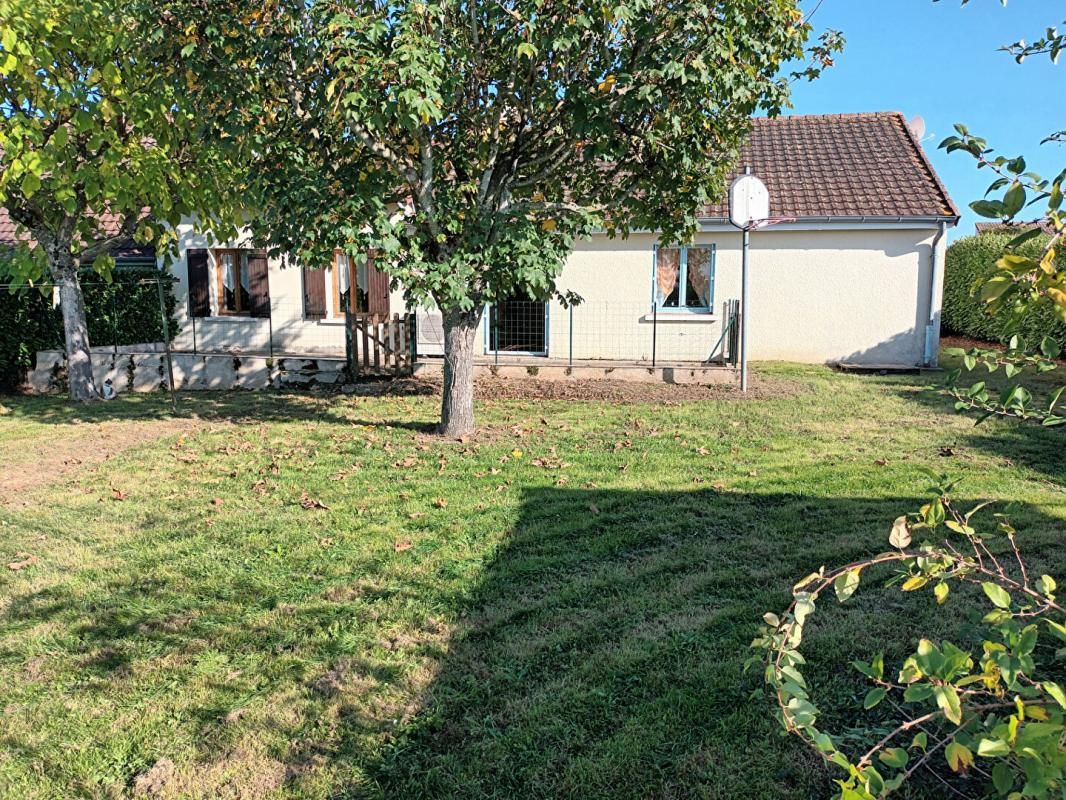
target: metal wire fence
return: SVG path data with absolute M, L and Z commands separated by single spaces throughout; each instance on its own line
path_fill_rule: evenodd
M 539 303 L 522 300 L 489 307 L 482 325 L 482 357 L 497 363 L 537 356 L 572 364 L 584 362 L 614 362 L 652 366 L 699 363 L 735 365 L 738 354 L 739 309 L 736 300 L 727 300 L 712 311 L 675 311 L 650 308 L 646 305 L 613 301 L 585 302 L 568 307 L 557 303 Z M 431 320 L 420 322 L 420 336 L 423 340 L 434 327 Z

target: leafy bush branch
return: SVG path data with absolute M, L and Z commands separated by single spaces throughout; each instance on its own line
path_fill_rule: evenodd
M 947 374 L 942 390 L 955 399 L 955 410 L 962 412 L 978 411 L 977 424 L 993 416 L 1011 417 L 1037 422 L 1048 427 L 1066 424 L 1066 417 L 1056 408 L 1066 386 L 1059 386 L 1045 398 L 1038 398 L 1019 381 L 1012 381 L 998 393 L 993 394 L 983 379 L 968 386 L 960 384 L 963 368 L 956 368 Z M 1038 351 L 1030 352 L 1021 337 L 1013 336 L 1006 350 L 976 347 L 966 350 L 959 348 L 946 348 L 945 353 L 962 357 L 965 370 L 970 373 L 981 366 L 990 374 L 998 372 L 1001 368 L 1008 379 L 1023 375 L 1028 369 L 1037 374 L 1054 370 L 1057 365 L 1055 361 L 1061 354 L 1059 344 L 1048 336 L 1044 338 Z
M 917 513 L 898 517 L 888 538 L 893 550 L 831 570 L 823 568 L 794 584 L 792 602 L 782 615 L 768 613 L 752 647 L 758 652 L 748 663 L 765 663 L 765 681 L 773 691 L 783 729 L 804 739 L 824 760 L 847 774 L 836 782 L 841 800 L 871 800 L 888 796 L 920 771 L 936 780 L 948 795 L 969 797 L 963 790 L 979 781 L 981 796 L 1022 799 L 1062 796 L 1066 755 L 1060 743 L 1066 733 L 1066 691 L 1048 675 L 1059 666 L 1065 650 L 1037 649 L 1045 633 L 1066 641 L 1066 609 L 1056 600 L 1056 580 L 1045 574 L 1034 579 L 1018 548 L 1015 529 L 1006 514 L 993 514 L 994 525 L 979 529 L 978 516 L 987 502 L 963 513 L 949 499 L 957 482 L 938 475 L 929 500 Z M 863 753 L 846 753 L 838 738 L 818 727 L 819 712 L 802 671 L 806 662 L 800 650 L 806 626 L 822 596 L 832 590 L 841 604 L 854 596 L 864 574 L 874 566 L 894 564 L 896 573 L 889 583 L 908 593 L 930 588 L 938 605 L 949 601 L 952 584 L 978 584 L 992 609 L 981 620 L 986 634 L 978 656 L 952 643 L 923 639 L 895 673 L 887 671 L 883 655 L 851 664 L 871 682 L 861 705 L 866 712 L 884 704 L 893 710 L 892 726 L 872 728 L 871 744 Z M 995 554 L 1001 547 L 989 544 L 1004 539 L 1008 555 Z

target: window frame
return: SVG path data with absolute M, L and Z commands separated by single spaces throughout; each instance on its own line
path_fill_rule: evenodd
M 241 271 L 241 257 L 250 254 L 249 250 L 229 247 L 231 248 L 212 248 L 211 252 L 216 274 L 216 316 L 241 317 L 252 317 L 252 311 L 250 307 L 246 309 L 241 307 L 240 277 Z M 238 290 L 234 291 L 236 310 L 230 310 L 226 308 L 225 303 L 224 266 L 222 262 L 222 257 L 227 254 L 233 254 L 236 269 L 235 284 Z M 249 304 L 251 304 L 251 292 L 249 287 Z
M 656 242 L 653 248 L 651 283 L 651 307 L 654 312 L 665 314 L 694 315 L 709 315 L 714 314 L 716 273 L 717 247 L 716 243 L 664 247 Z M 690 249 L 699 249 L 708 250 L 710 255 L 709 264 L 708 305 L 695 307 L 681 305 L 679 291 L 679 305 L 675 307 L 659 304 L 657 275 L 658 265 L 658 254 L 661 249 L 680 249 L 680 262 L 678 270 L 678 286 L 687 288 L 688 268 L 688 253 Z
M 370 315 L 368 293 L 368 311 L 362 311 L 358 309 L 359 285 L 358 277 L 360 266 L 355 258 L 350 254 L 341 249 L 335 249 L 330 269 L 332 282 L 330 302 L 331 306 L 330 319 L 344 319 L 348 313 L 355 315 Z M 348 308 L 342 304 L 339 283 L 339 260 L 341 256 L 346 256 L 348 260 L 349 293 Z M 369 286 L 363 287 L 363 291 L 369 293 Z

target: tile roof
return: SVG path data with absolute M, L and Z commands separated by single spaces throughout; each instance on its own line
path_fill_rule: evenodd
M 756 118 L 747 144 L 743 147 L 738 167 L 747 166 L 768 185 L 772 217 L 958 217 L 957 209 L 900 112 L 881 112 L 833 115 Z M 729 217 L 726 202 L 705 207 L 698 216 L 708 219 L 723 219 Z
M 800 115 L 753 119 L 753 129 L 737 165 L 748 165 L 769 187 L 772 217 L 958 217 L 958 211 L 900 112 L 869 113 L 811 116 Z M 15 243 L 15 228 L 6 211 L 0 207 L 0 245 Z M 725 202 L 702 208 L 698 216 L 705 219 L 726 219 L 729 213 Z M 111 218 L 111 226 L 117 227 L 117 220 Z
M 15 245 L 20 237 L 16 234 L 16 226 L 5 208 L 0 207 L 0 247 Z M 153 246 L 130 243 L 113 252 L 117 258 L 155 258 L 155 250 Z M 114 214 L 102 214 L 100 218 L 103 235 L 110 235 L 118 232 L 121 224 L 121 217 Z M 31 237 L 24 235 L 21 238 L 26 241 L 32 241 Z

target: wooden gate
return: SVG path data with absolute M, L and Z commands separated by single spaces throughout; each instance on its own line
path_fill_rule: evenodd
M 346 318 L 348 365 L 352 376 L 387 376 L 408 375 L 412 373 L 416 355 L 415 314 L 409 313 L 389 316 L 382 314 L 348 314 Z

